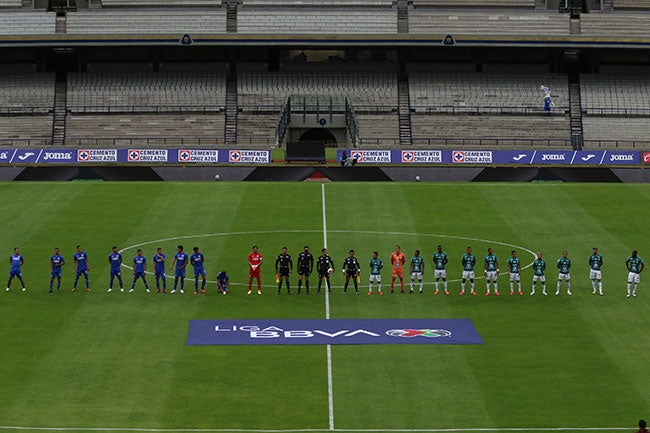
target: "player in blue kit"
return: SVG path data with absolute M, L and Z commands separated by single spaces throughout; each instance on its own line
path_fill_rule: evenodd
M 134 268 L 133 270 L 134 272 L 133 282 L 129 291 L 130 293 L 134 292 L 135 285 L 138 279 L 141 278 L 144 284 L 146 292 L 150 292 L 146 278 L 146 258 L 142 254 L 142 250 L 138 248 L 137 253 L 133 260 Z
M 54 248 L 54 254 L 50 257 L 51 270 L 49 288 L 49 292 L 52 293 L 53 291 L 53 284 L 55 277 L 57 280 L 57 292 L 59 292 L 61 286 L 62 266 L 65 265 L 65 260 L 60 254 L 59 248 Z
M 113 245 L 111 252 L 108 257 L 108 261 L 110 265 L 110 280 L 108 292 L 111 292 L 113 288 L 114 278 L 117 277 L 119 282 L 121 292 L 124 292 L 123 282 L 121 274 L 121 266 L 123 259 L 121 253 L 119 253 L 117 247 Z
M 206 277 L 206 272 L 204 266 L 205 256 L 200 252 L 198 247 L 193 247 L 193 253 L 190 258 L 190 262 L 194 268 L 194 279 L 195 289 L 194 294 L 198 294 L 199 288 L 198 290 L 199 277 L 202 277 L 201 293 L 205 293 Z
M 226 272 L 225 269 L 217 274 L 217 292 L 226 295 L 230 289 L 229 277 Z
M 184 282 L 186 274 L 186 267 L 188 263 L 189 259 L 188 255 L 184 251 L 182 244 L 177 247 L 177 251 L 170 266 L 172 269 L 175 264 L 175 272 L 174 289 L 169 293 L 176 294 L 177 286 L 180 279 L 180 293 L 183 294 L 184 292 Z
M 153 258 L 154 263 L 155 277 L 157 292 L 159 293 L 161 292 L 160 285 L 160 281 L 162 278 L 162 292 L 166 294 L 166 280 L 165 269 L 166 255 L 162 252 L 162 248 L 158 247 L 156 253 Z
M 10 290 L 11 283 L 14 277 L 17 277 L 21 283 L 23 293 L 26 289 L 22 275 L 21 268 L 24 263 L 24 259 L 22 255 L 20 255 L 19 248 L 15 247 L 14 250 L 14 254 L 10 256 L 9 261 L 11 266 L 6 291 Z
M 86 291 L 90 292 L 88 272 L 89 272 L 89 263 L 88 256 L 86 252 L 81 250 L 81 246 L 77 245 L 76 248 L 76 252 L 73 257 L 74 266 L 73 271 L 76 275 L 72 291 L 76 292 L 77 288 L 77 284 L 80 276 L 84 274 L 86 286 Z

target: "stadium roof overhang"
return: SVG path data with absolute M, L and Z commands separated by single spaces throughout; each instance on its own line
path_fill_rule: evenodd
M 420 35 L 410 34 L 398 35 L 394 34 L 386 35 L 305 35 L 213 34 L 169 34 L 143 35 L 139 34 L 117 35 L 78 35 L 58 34 L 56 35 L 38 35 L 0 36 L 0 47 L 49 47 L 110 46 L 240 46 L 335 47 L 375 47 L 380 48 L 397 47 L 528 47 L 576 49 L 574 48 L 628 48 L 633 49 L 650 48 L 650 38 L 590 36 L 523 36 L 465 35 L 448 35 L 440 34 Z

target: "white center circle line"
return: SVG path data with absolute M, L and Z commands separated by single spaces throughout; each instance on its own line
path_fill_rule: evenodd
M 421 237 L 455 239 L 505 246 L 521 250 L 531 254 L 536 259 L 536 253 L 528 248 L 519 245 L 503 242 L 473 237 L 449 235 L 445 234 L 421 233 L 394 232 L 372 231 L 338 230 L 327 230 L 328 233 L 339 234 L 386 235 L 397 236 L 414 236 Z M 263 235 L 285 233 L 322 233 L 322 229 L 317 230 L 296 230 L 268 231 L 241 231 L 177 236 L 142 242 L 125 247 L 118 251 L 122 253 L 137 248 L 157 243 L 188 239 L 216 237 L 231 236 L 238 236 L 256 234 Z M 240 283 L 230 282 L 234 286 L 247 286 L 247 283 Z M 122 266 L 132 271 L 132 267 L 123 263 Z M 458 282 L 462 279 L 449 279 L 448 282 Z M 277 287 L 274 285 L 262 285 L 266 288 L 272 288 Z M 522 270 L 532 266 L 532 262 L 522 268 Z M 423 283 L 426 285 L 431 285 L 435 283 L 432 281 Z M 174 275 L 166 275 L 166 278 L 173 279 Z M 153 272 L 147 271 L 145 274 L 154 275 Z M 186 278 L 187 281 L 194 281 L 194 278 Z M 216 283 L 216 280 L 208 280 L 209 283 Z M 485 277 L 479 276 L 474 279 L 484 279 Z M 340 288 L 343 286 L 331 286 L 334 288 Z

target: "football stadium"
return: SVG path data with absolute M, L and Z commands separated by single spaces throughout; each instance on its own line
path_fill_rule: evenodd
M 650 253 L 650 170 L 650 0 L 0 0 L 0 219 L 7 288 L 0 291 L 0 432 L 238 432 L 242 433 L 633 432 L 650 416 L 650 379 L 643 359 L 650 346 L 650 285 L 643 270 Z

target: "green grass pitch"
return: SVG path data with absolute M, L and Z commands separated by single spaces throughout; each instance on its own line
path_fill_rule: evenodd
M 7 259 L 16 245 L 27 260 L 23 270 L 28 290 L 22 293 L 16 280 L 10 293 L 0 292 L 0 431 L 13 431 L 12 427 L 81 428 L 113 428 L 117 432 L 141 429 L 329 430 L 327 357 L 324 346 L 185 347 L 189 319 L 250 318 L 324 318 L 325 296 L 275 296 L 273 262 L 284 244 L 295 258 L 306 243 L 316 256 L 324 243 L 320 183 L 111 183 L 75 182 L 71 183 L 0 183 L 1 248 Z M 326 183 L 327 245 L 338 269 L 349 248 L 355 249 L 363 267 L 362 284 L 367 285 L 367 262 L 375 249 L 386 262 L 395 244 L 400 244 L 408 258 L 417 247 L 427 260 L 425 295 L 341 296 L 341 273 L 332 276 L 336 287 L 330 299 L 331 318 L 471 318 L 486 344 L 475 346 L 332 346 L 333 417 L 335 430 L 434 430 L 469 431 L 480 428 L 508 431 L 515 428 L 633 427 L 639 418 L 650 416 L 650 380 L 645 359 L 650 342 L 650 279 L 643 273 L 638 298 L 625 298 L 627 272 L 624 263 L 633 248 L 650 261 L 650 187 L 644 185 L 574 184 L 504 184 Z M 246 296 L 244 285 L 234 285 L 231 296 L 216 296 L 214 283 L 203 296 L 145 293 L 141 281 L 133 294 L 108 291 L 108 254 L 113 244 L 123 249 L 141 243 L 149 260 L 158 245 L 170 256 L 178 243 L 202 248 L 211 281 L 219 270 L 227 269 L 234 283 L 246 283 L 246 256 L 255 243 L 265 258 L 263 269 L 264 295 Z M 506 275 L 499 278 L 501 297 L 458 296 L 460 282 L 450 282 L 451 296 L 432 296 L 431 257 L 438 242 L 451 257 L 447 275 L 454 281 L 460 276 L 460 256 L 470 244 L 481 261 L 488 246 L 493 246 L 503 269 L 513 244 L 527 266 L 533 259 L 530 251 L 542 251 L 546 260 L 549 296 L 530 296 L 531 269 L 523 270 L 524 297 L 510 296 Z M 89 253 L 92 293 L 71 293 L 73 250 L 78 243 Z M 573 260 L 572 278 L 574 296 L 554 296 L 556 277 L 555 262 L 564 248 Z M 593 245 L 604 255 L 604 297 L 592 296 L 586 261 Z M 48 259 L 57 245 L 67 261 L 62 293 L 48 294 Z M 124 250 L 125 263 L 131 262 L 135 248 Z M 1 275 L 8 273 L 8 261 L 2 258 Z M 476 289 L 482 296 L 485 282 L 479 278 Z M 384 288 L 391 270 L 384 268 Z

